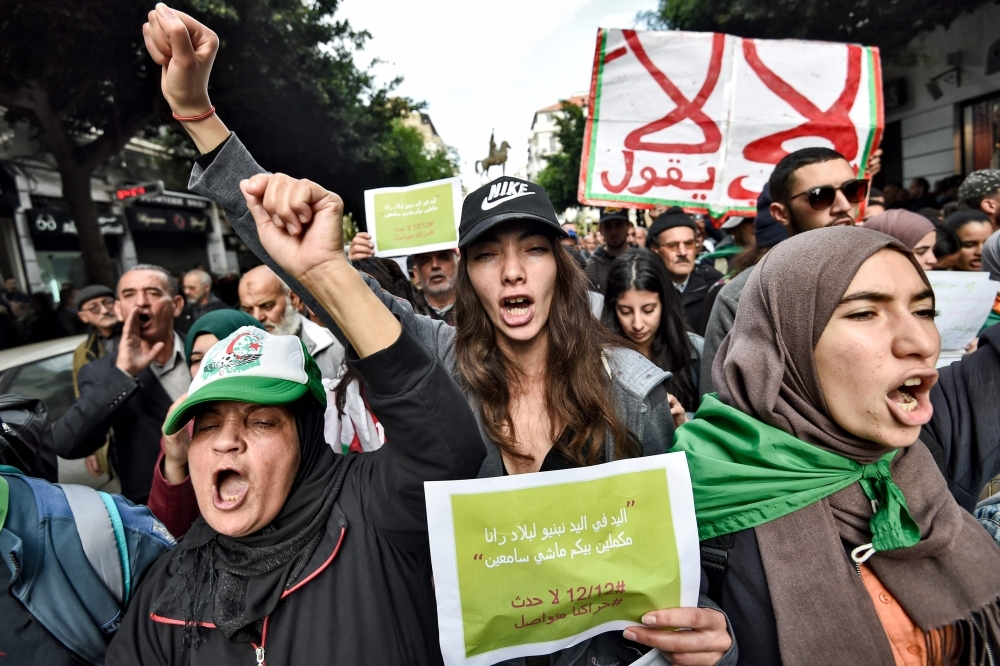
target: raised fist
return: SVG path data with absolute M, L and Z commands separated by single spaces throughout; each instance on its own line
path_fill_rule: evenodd
M 219 45 L 219 39 L 213 31 L 183 12 L 174 10 L 162 3 L 158 3 L 155 10 L 148 13 L 148 22 L 142 26 L 145 44 L 153 60 L 162 67 L 161 90 L 170 107 L 177 115 L 187 117 L 204 114 L 211 106 L 207 88 L 211 71 Z
M 259 174 L 239 183 L 249 210 L 254 218 L 262 245 L 275 262 L 296 279 L 308 287 L 311 278 L 318 278 L 325 268 L 347 264 L 343 249 L 343 203 L 339 196 L 308 180 L 298 180 L 282 174 Z

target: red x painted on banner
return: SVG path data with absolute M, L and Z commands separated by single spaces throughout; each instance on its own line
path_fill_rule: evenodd
M 713 35 L 712 51 L 706 80 L 695 97 L 690 101 L 649 58 L 634 30 L 623 30 L 624 37 L 638 60 L 676 106 L 669 114 L 629 133 L 624 143 L 626 150 L 687 154 L 704 154 L 718 151 L 722 141 L 722 135 L 717 125 L 705 113 L 702 108 L 717 84 L 722 65 L 725 37 L 722 33 Z M 697 124 L 704 134 L 705 140 L 697 144 L 657 143 L 644 141 L 643 137 L 672 126 L 689 118 Z
M 779 77 L 760 60 L 754 42 L 749 39 L 743 39 L 743 52 L 748 63 L 765 85 L 809 121 L 800 126 L 758 139 L 748 144 L 744 150 L 744 156 L 751 161 L 769 164 L 776 164 L 789 153 L 782 147 L 787 140 L 803 137 L 823 137 L 830 141 L 835 149 L 849 160 L 854 160 L 858 153 L 858 142 L 856 129 L 848 115 L 858 93 L 861 75 L 861 48 L 855 45 L 848 45 L 847 72 L 845 86 L 839 97 L 827 111 L 822 111 L 785 81 Z

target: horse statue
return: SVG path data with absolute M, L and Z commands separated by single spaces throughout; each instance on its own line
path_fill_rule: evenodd
M 493 133 L 491 133 L 489 156 L 482 160 L 477 160 L 475 163 L 476 172 L 488 173 L 490 166 L 500 165 L 502 168 L 502 172 L 505 176 L 505 164 L 507 160 L 507 154 L 510 147 L 508 141 L 503 141 L 498 149 L 495 142 Z

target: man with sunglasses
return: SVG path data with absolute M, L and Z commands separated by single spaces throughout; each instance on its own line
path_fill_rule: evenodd
M 774 218 L 787 227 L 790 235 L 829 226 L 854 225 L 858 215 L 859 205 L 867 196 L 869 183 L 868 179 L 858 179 L 852 167 L 840 153 L 827 148 L 813 147 L 796 151 L 783 158 L 776 166 L 768 182 L 773 202 L 770 209 Z
M 848 161 L 839 153 L 827 148 L 812 147 L 799 150 L 787 155 L 775 166 L 761 200 L 769 193 L 772 201 L 768 209 L 772 217 L 786 228 L 789 236 L 824 227 L 840 225 L 854 225 L 858 216 L 860 202 L 864 200 L 868 192 L 868 181 L 857 177 Z M 711 380 L 712 368 L 718 348 L 732 327 L 741 293 L 753 270 L 745 269 L 720 289 L 709 316 L 704 333 L 705 342 L 702 357 L 700 392 L 713 392 L 714 388 Z M 880 166 L 879 151 L 868 162 L 868 173 L 876 173 Z

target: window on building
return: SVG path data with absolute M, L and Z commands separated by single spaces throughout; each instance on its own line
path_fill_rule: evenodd
M 966 174 L 976 170 L 988 168 L 1000 168 L 1000 94 L 964 105 L 962 110 L 963 128 L 962 142 L 963 146 L 963 170 Z
M 881 159 L 881 171 L 873 178 L 873 187 L 884 188 L 887 183 L 903 184 L 903 167 L 901 121 L 895 121 L 886 124 L 880 146 L 883 152 Z

